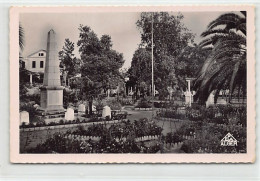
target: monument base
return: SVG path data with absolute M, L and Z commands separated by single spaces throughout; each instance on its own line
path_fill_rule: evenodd
M 43 118 L 44 120 L 48 119 L 52 119 L 61 118 L 61 119 L 65 117 L 65 111 L 66 111 L 63 107 L 63 91 L 64 87 L 60 86 L 50 87 L 52 86 L 44 86 L 40 88 L 41 90 L 41 105 L 39 109 L 39 113 Z

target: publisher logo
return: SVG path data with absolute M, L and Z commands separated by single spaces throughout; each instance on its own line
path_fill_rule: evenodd
M 232 134 L 228 133 L 221 141 L 221 146 L 237 146 L 238 141 L 234 138 Z

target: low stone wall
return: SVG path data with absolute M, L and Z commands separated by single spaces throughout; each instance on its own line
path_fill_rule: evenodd
M 164 144 L 166 148 L 171 149 L 175 149 L 180 148 L 183 144 L 183 142 L 177 142 L 175 143 L 166 143 Z
M 156 135 L 152 136 L 150 135 L 151 136 L 146 136 L 135 138 L 135 142 L 148 141 L 154 140 L 158 140 L 160 136 L 161 135 Z
M 183 135 L 183 137 L 182 135 L 183 139 L 187 140 L 191 140 L 196 139 L 196 135 L 191 136 L 187 135 Z
M 111 120 L 109 121 L 105 121 L 95 122 L 81 123 L 71 124 L 67 124 L 51 126 L 36 127 L 28 128 L 20 128 L 20 131 L 25 131 L 23 132 L 32 131 L 42 130 L 57 129 L 66 128 L 75 127 L 80 125 L 83 126 L 87 126 L 99 124 L 114 124 L 122 122 L 121 120 Z M 123 121 L 126 121 L 126 119 L 123 119 Z
M 70 139 L 72 139 L 82 141 L 87 141 L 91 139 L 93 141 L 98 141 L 102 138 L 98 136 L 88 136 L 80 135 L 68 134 L 70 135 L 66 135 L 65 138 Z M 154 140 L 158 140 L 160 136 L 161 135 L 156 135 L 154 136 L 146 136 L 135 138 L 135 142 L 148 141 Z M 122 138 L 115 138 L 115 139 L 118 143 L 120 140 L 125 141 L 128 139 L 125 137 Z
M 164 121 L 167 121 L 180 122 L 184 120 L 182 119 L 170 118 L 162 117 L 157 116 L 156 119 Z
M 153 109 L 151 108 L 134 108 L 134 110 L 147 111 L 151 111 Z
M 70 135 L 66 135 L 65 138 L 70 139 L 81 141 L 86 141 L 90 140 L 94 141 L 98 141 L 102 138 L 98 136 L 88 136 L 78 135 L 68 134 Z

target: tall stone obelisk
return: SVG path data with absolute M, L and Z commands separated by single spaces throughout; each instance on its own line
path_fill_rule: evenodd
M 46 56 L 45 67 L 43 85 L 40 89 L 41 89 L 41 106 L 40 104 L 41 110 L 42 110 L 46 113 L 54 114 L 58 112 L 64 112 L 63 103 L 63 91 L 64 87 L 61 86 L 60 77 L 60 72 L 58 54 L 57 50 L 56 39 L 55 38 L 56 34 L 53 29 L 48 32 L 47 45 L 47 52 Z

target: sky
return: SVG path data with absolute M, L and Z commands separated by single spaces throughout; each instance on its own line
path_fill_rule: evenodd
M 77 43 L 79 36 L 79 32 L 78 28 L 80 24 L 87 25 L 96 33 L 99 38 L 103 35 L 106 34 L 110 35 L 113 43 L 113 49 L 123 54 L 125 61 L 123 68 L 130 68 L 132 58 L 134 53 L 141 41 L 141 35 L 139 30 L 136 25 L 136 21 L 140 18 L 140 13 L 135 12 L 131 13 L 127 12 L 128 13 L 57 13 L 53 14 L 49 13 L 24 13 L 20 15 L 20 23 L 24 29 L 25 37 L 25 46 L 22 55 L 25 57 L 41 49 L 46 49 L 47 45 L 47 34 L 50 29 L 54 29 L 56 33 L 57 48 L 60 52 L 66 38 L 68 38 L 75 43 L 75 56 L 79 58 Z M 199 43 L 201 40 L 200 34 L 205 31 L 208 24 L 224 12 L 181 12 L 184 16 L 183 22 L 186 27 L 191 30 L 191 32 L 195 34 L 195 43 Z

